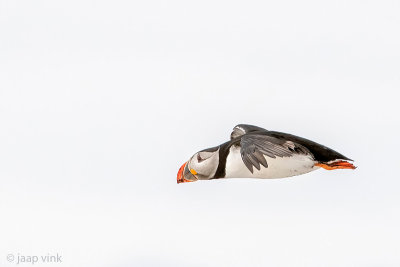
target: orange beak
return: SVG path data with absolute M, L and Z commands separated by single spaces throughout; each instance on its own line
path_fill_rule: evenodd
M 195 181 L 185 179 L 184 176 L 184 170 L 187 164 L 187 162 L 185 162 L 180 168 L 177 175 L 177 181 L 178 185 L 180 183 L 190 182 L 194 182 Z

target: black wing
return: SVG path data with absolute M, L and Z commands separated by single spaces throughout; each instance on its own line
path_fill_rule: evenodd
M 268 164 L 264 156 L 272 158 L 281 157 L 288 157 L 292 156 L 296 154 L 304 154 L 308 155 L 313 156 L 306 147 L 294 142 L 286 140 L 279 139 L 271 136 L 260 134 L 247 134 L 242 137 L 240 142 L 241 150 L 241 156 L 244 163 L 249 170 L 253 173 L 253 166 L 258 170 L 260 170 L 260 164 L 267 168 Z
M 267 130 L 263 128 L 251 125 L 243 124 L 237 124 L 233 129 L 233 130 L 231 134 L 231 140 L 248 133 L 253 132 L 266 132 Z
M 269 130 L 268 135 L 282 140 L 291 141 L 302 146 L 307 148 L 313 155 L 315 159 L 320 162 L 328 162 L 341 159 L 344 160 L 348 160 L 353 161 L 353 160 L 330 148 L 310 140 L 297 136 L 290 134 L 280 132 L 270 131 Z

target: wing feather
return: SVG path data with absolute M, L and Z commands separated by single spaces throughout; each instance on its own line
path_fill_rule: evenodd
M 269 166 L 265 157 L 266 156 L 270 158 L 283 157 L 289 157 L 298 154 L 307 154 L 312 156 L 308 149 L 301 145 L 297 143 L 290 141 L 285 140 L 270 136 L 266 134 L 253 133 L 249 133 L 242 136 L 240 143 L 241 149 L 241 156 L 244 163 L 247 168 L 253 173 L 253 166 L 258 170 L 260 170 L 260 164 L 266 168 Z

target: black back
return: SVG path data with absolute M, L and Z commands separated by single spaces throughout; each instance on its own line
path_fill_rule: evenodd
M 343 155 L 336 151 L 327 147 L 310 140 L 304 138 L 289 134 L 285 133 L 272 131 L 269 131 L 264 133 L 266 134 L 275 137 L 275 138 L 287 140 L 297 143 L 304 146 L 313 154 L 316 161 L 322 162 L 322 163 L 340 159 L 345 160 L 352 160 Z M 263 132 L 259 134 L 264 134 Z

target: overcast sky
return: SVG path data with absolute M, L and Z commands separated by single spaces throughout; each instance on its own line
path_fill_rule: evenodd
M 45 264 L 50 267 L 207 266 L 364 266 L 400 266 L 399 155 L 400 115 L 400 1 L 395 1 L 192 1 L 90 1 L 0 0 L 0 266 L 15 266 L 16 262 L 7 262 L 6 256 L 62 255 L 63 263 Z M 332 148 L 355 160 L 356 170 L 318 171 L 288 179 L 266 180 L 239 179 L 204 181 L 176 185 L 176 175 L 179 168 L 195 151 L 227 142 L 232 128 L 238 123 L 247 123 L 308 138 Z

